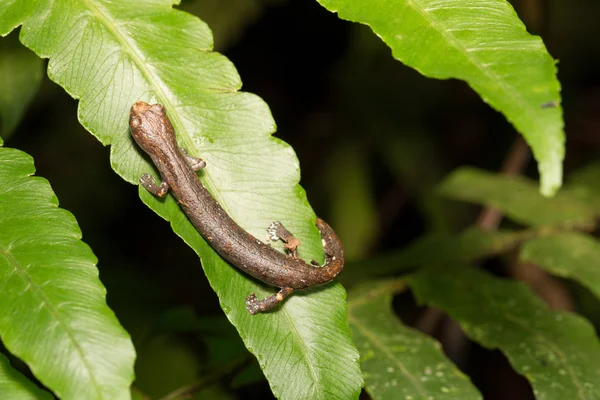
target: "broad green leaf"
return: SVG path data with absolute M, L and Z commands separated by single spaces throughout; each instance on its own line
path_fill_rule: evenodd
M 374 0 L 366 2 L 359 0 L 317 0 L 327 9 L 338 14 L 340 18 L 368 25 L 391 48 L 394 57 L 428 77 L 441 79 L 456 78 L 466 81 L 490 106 L 503 113 L 528 142 L 538 163 L 541 179 L 541 192 L 547 196 L 553 195 L 562 183 L 562 161 L 564 157 L 564 136 L 559 84 L 556 75 L 555 63 L 539 37 L 530 35 L 508 2 L 504 0 L 480 0 L 475 3 L 467 0 Z
M 520 252 L 520 260 L 524 262 L 531 262 L 551 273 L 559 276 L 575 280 L 592 291 L 596 296 L 600 298 L 600 242 L 591 236 L 575 232 L 570 232 L 543 237 L 535 238 L 525 243 Z
M 0 398 L 14 400 L 50 400 L 53 398 L 49 393 L 44 391 L 38 387 L 11 366 L 8 360 L 4 355 L 0 354 Z
M 330 222 L 335 228 L 345 247 L 345 258 L 347 262 L 357 259 L 364 258 L 371 248 L 374 239 L 377 233 L 378 221 L 375 200 L 371 195 L 369 171 L 365 167 L 368 163 L 364 153 L 357 143 L 347 143 L 340 146 L 334 151 L 328 164 L 325 182 L 331 200 L 330 209 Z M 348 218 L 349 214 L 353 218 Z M 343 175 L 344 179 L 340 179 Z
M 47 181 L 33 176 L 34 170 L 32 158 L 15 149 L 0 148 L 0 279 L 2 286 L 0 293 L 0 337 L 8 350 L 26 362 L 36 377 L 62 399 L 130 399 L 129 387 L 133 379 L 134 348 L 128 336 L 104 301 L 106 292 L 98 277 L 95 258 L 88 246 L 81 241 L 81 233 L 73 216 L 65 210 L 58 208 L 58 202 Z
M 458 267 L 426 270 L 414 276 L 409 283 L 420 302 L 442 309 L 459 322 L 465 333 L 473 340 L 490 349 L 498 349 L 505 354 L 516 371 L 526 377 L 531 383 L 537 400 L 592 399 L 600 398 L 600 344 L 592 326 L 588 321 L 571 313 L 551 311 L 531 290 L 522 283 L 497 278 L 473 268 Z
M 518 176 L 509 176 L 494 174 L 471 168 L 460 168 L 449 175 L 438 187 L 439 193 L 446 197 L 493 207 L 502 211 L 509 218 L 519 223 L 536 226 L 562 224 L 566 226 L 588 227 L 595 222 L 595 211 L 585 203 L 566 191 L 562 191 L 551 199 L 542 197 L 537 191 L 534 183 L 528 179 Z
M 13 34 L 10 37 L 0 40 L 0 89 L 0 129 L 0 135 L 6 137 L 16 128 L 33 97 L 36 93 L 42 78 L 43 66 L 42 60 L 35 56 L 35 54 L 28 50 L 18 43 L 17 36 Z
M 513 247 L 526 238 L 530 237 L 534 234 L 528 231 L 514 232 L 501 230 L 489 232 L 484 232 L 476 228 L 469 228 L 461 233 L 453 236 L 437 234 L 424 235 L 401 250 L 392 252 L 367 260 L 351 263 L 346 267 L 346 274 L 341 278 L 346 279 L 353 278 L 358 279 L 364 276 L 374 276 L 407 271 L 413 268 L 437 264 L 443 264 L 472 261 L 482 257 L 489 256 L 504 252 Z
M 328 296 L 319 288 L 299 293 L 287 300 L 283 308 L 271 313 L 252 316 L 242 307 L 237 306 L 253 288 L 245 284 L 247 279 L 243 274 L 225 264 L 218 267 L 221 260 L 214 252 L 208 252 L 209 248 L 198 235 L 190 245 L 194 248 L 206 247 L 201 259 L 209 280 L 212 275 L 217 282 L 227 279 L 232 280 L 227 294 L 231 297 L 232 305 L 228 306 L 221 296 L 221 303 L 228 317 L 235 325 L 239 322 L 238 330 L 248 349 L 256 356 L 277 397 L 288 398 L 344 398 L 350 389 L 363 384 L 360 372 L 355 370 L 358 360 L 358 351 L 350 347 L 349 326 L 347 329 L 346 306 L 340 306 L 334 296 Z M 164 203 L 172 207 L 171 224 L 175 231 L 190 224 L 173 199 L 169 197 Z M 140 195 L 145 202 L 152 204 L 161 202 L 140 187 Z M 338 296 L 344 295 L 340 285 L 327 285 L 327 291 L 339 290 L 343 293 L 333 293 Z M 263 295 L 267 293 L 264 289 L 258 288 Z M 244 280 L 241 284 L 235 284 L 240 278 Z M 347 394 L 351 398 L 359 394 Z M 208 269 L 214 265 L 214 269 Z
M 422 333 L 403 325 L 392 311 L 391 304 L 393 293 L 403 290 L 404 284 L 398 280 L 372 282 L 357 287 L 349 293 L 348 314 L 354 339 L 361 353 L 361 365 L 365 378 L 365 387 L 372 399 L 426 399 L 431 398 L 440 400 L 449 399 L 481 399 L 481 396 L 463 373 L 447 359 L 442 350 L 440 344 Z
M 136 101 L 159 102 L 165 107 L 177 133 L 179 142 L 190 154 L 203 157 L 208 164 L 199 177 L 229 214 L 244 228 L 261 240 L 266 238 L 266 226 L 278 219 L 303 242 L 299 254 L 306 259 L 322 260 L 323 255 L 320 237 L 314 223 L 315 217 L 299 184 L 299 166 L 291 148 L 271 135 L 276 128 L 266 103 L 256 96 L 236 91 L 242 86 L 237 71 L 225 57 L 212 51 L 211 31 L 198 18 L 171 8 L 172 0 L 137 3 L 126 0 L 64 0 L 41 9 L 24 22 L 20 40 L 38 54 L 49 58 L 49 76 L 79 100 L 79 118 L 82 124 L 104 144 L 111 144 L 111 162 L 113 169 L 129 182 L 137 184 L 140 174 L 155 170 L 131 139 L 128 127 L 129 108 Z M 141 199 L 170 223 L 174 231 L 199 254 L 204 270 L 230 321 L 235 325 L 247 348 L 255 354 L 276 396 L 283 398 L 353 398 L 358 397 L 362 383 L 358 362 L 358 354 L 352 343 L 345 310 L 345 291 L 339 284 L 331 284 L 308 293 L 293 295 L 276 312 L 252 317 L 244 308 L 244 298 L 254 291 L 259 297 L 273 293 L 274 289 L 264 287 L 223 261 L 198 234 L 171 196 L 162 202 L 141 189 Z
M 40 0 L 25 1 L 21 0 L 2 0 L 0 3 L 0 36 L 4 36 L 23 23 L 22 22 L 41 4 Z

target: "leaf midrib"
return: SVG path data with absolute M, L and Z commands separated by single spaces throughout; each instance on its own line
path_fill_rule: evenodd
M 168 116 L 174 128 L 178 138 L 184 143 L 185 150 L 192 156 L 201 157 L 202 155 L 197 152 L 196 146 L 191 134 L 185 129 L 185 125 L 180 118 L 179 113 L 175 112 L 176 108 L 174 104 L 169 100 L 169 95 L 161 88 L 165 86 L 160 78 L 148 68 L 142 53 L 135 44 L 135 43 L 129 40 L 129 36 L 121 31 L 111 22 L 118 20 L 106 17 L 113 14 L 95 0 L 81 0 L 98 20 L 113 36 L 116 40 L 123 48 L 124 53 L 129 54 L 137 68 L 141 71 L 147 82 L 153 89 L 159 102 L 167 111 Z M 225 210 L 228 210 L 228 206 L 220 194 L 221 192 L 215 184 L 209 169 L 203 169 L 202 178 L 203 183 Z M 230 90 L 226 90 L 219 88 L 214 92 L 233 92 Z M 205 53 L 206 49 L 197 49 Z M 172 12 L 178 12 L 178 10 L 172 10 Z
M 308 349 L 304 341 L 297 328 L 294 320 L 286 309 L 282 309 L 278 311 L 284 315 L 285 315 L 293 335 L 296 337 L 296 341 L 302 349 L 302 354 L 304 354 L 306 360 L 309 354 Z M 306 365 L 307 365 L 311 375 L 313 378 L 313 383 L 317 383 L 320 382 L 316 371 L 312 363 L 307 360 Z M 319 388 L 322 387 L 319 385 L 315 385 Z M 321 394 L 325 393 L 320 389 Z M 323 399 L 326 397 L 318 397 Z
M 183 139 L 187 151 L 191 152 L 195 147 L 190 134 L 184 128 L 185 126 L 181 120 L 178 113 L 173 112 L 176 108 L 162 88 L 165 85 L 155 84 L 156 81 L 162 83 L 160 78 L 147 67 L 141 52 L 135 44 L 129 39 L 129 35 L 124 34 L 112 21 L 116 21 L 116 18 L 111 20 L 108 15 L 112 16 L 111 12 L 94 0 L 81 0 L 98 20 L 113 36 L 116 40 L 123 48 L 123 52 L 130 55 L 135 64 L 147 81 L 153 88 L 163 107 L 172 112 L 168 112 L 169 118 L 179 136 Z
M 11 251 L 3 246 L 0 246 L 0 254 L 6 258 L 14 268 L 15 273 L 24 281 L 27 286 L 27 290 L 31 290 L 41 301 L 41 302 L 63 329 L 72 343 L 77 353 L 78 353 L 96 393 L 98 394 L 98 398 L 103 398 L 101 389 L 92 372 L 93 371 L 87 359 L 83 350 L 76 339 L 76 336 L 69 326 L 61 317 L 59 312 L 54 307 L 52 302 L 48 299 L 43 290 L 33 281 L 29 277 L 26 271 L 17 260 L 13 257 Z
M 411 1 L 414 9 L 418 12 L 434 26 L 437 27 L 439 33 L 454 47 L 460 52 L 485 76 L 499 84 L 510 97 L 512 102 L 517 102 L 521 109 L 528 109 L 528 104 L 522 96 L 511 85 L 507 85 L 503 79 L 499 78 L 498 74 L 494 73 L 490 68 L 484 68 L 480 61 L 479 57 L 474 57 L 471 51 L 461 44 L 461 42 L 455 36 L 450 33 L 451 31 L 447 29 L 445 23 L 431 14 L 428 9 L 422 7 L 421 2 L 415 1 Z

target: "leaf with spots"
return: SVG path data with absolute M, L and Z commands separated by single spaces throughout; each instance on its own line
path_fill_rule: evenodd
M 562 161 L 564 157 L 564 134 L 559 83 L 556 77 L 555 62 L 547 51 L 540 37 L 529 34 L 510 4 L 504 0 L 370 0 L 317 0 L 327 9 L 338 14 L 340 18 L 368 25 L 391 48 L 394 57 L 428 77 L 443 79 L 455 78 L 466 81 L 486 103 L 503 114 L 524 137 L 530 146 L 537 161 L 541 179 L 541 192 L 545 195 L 553 195 L 562 183 Z
M 415 275 L 409 282 L 419 302 L 442 309 L 460 324 L 465 333 L 473 340 L 490 349 L 498 349 L 504 353 L 516 371 L 526 377 L 531 383 L 537 400 L 600 399 L 600 344 L 593 328 L 589 322 L 578 316 L 567 312 L 556 312 L 551 310 L 524 284 L 494 277 L 477 269 L 464 267 L 425 270 Z
M 361 365 L 365 378 L 365 387 L 372 399 L 426 399 L 449 400 L 454 399 L 473 400 L 482 398 L 466 376 L 446 358 L 438 342 L 427 336 L 402 324 L 392 310 L 391 306 L 392 296 L 404 288 L 404 283 L 399 280 L 389 280 L 369 283 L 358 286 L 349 293 L 348 310 L 349 319 L 354 339 L 361 353 Z
M 212 51 L 212 35 L 206 24 L 194 16 L 172 8 L 173 0 L 134 2 L 127 0 L 65 0 L 50 2 L 37 0 L 33 13 L 23 13 L 21 41 L 39 55 L 48 58 L 48 75 L 79 101 L 79 121 L 105 145 L 111 145 L 111 166 L 126 181 L 137 184 L 142 173 L 156 170 L 131 139 L 128 124 L 130 106 L 137 101 L 162 104 L 174 126 L 179 142 L 191 155 L 204 158 L 208 166 L 198 175 L 200 180 L 235 221 L 258 239 L 266 240 L 266 229 L 272 221 L 280 220 L 302 242 L 298 252 L 303 259 L 323 261 L 323 251 L 313 212 L 301 187 L 298 161 L 289 145 L 271 136 L 275 129 L 275 123 L 266 104 L 257 96 L 239 91 L 242 84 L 236 69 L 225 57 Z M 200 236 L 171 196 L 162 201 L 142 189 L 140 193 L 143 202 L 171 224 L 172 229 L 198 254 L 207 277 L 231 323 L 236 327 L 247 348 L 255 354 L 276 396 L 288 399 L 349 399 L 358 397 L 362 384 L 357 351 L 353 345 L 346 316 L 345 292 L 341 284 L 333 283 L 309 292 L 294 294 L 274 312 L 252 316 L 245 310 L 244 299 L 253 291 L 261 298 L 275 291 L 253 280 L 224 261 Z M 28 6 L 33 0 L 10 0 L 17 5 Z
M 31 157 L 17 150 L 0 147 L 0 281 L 2 285 L 0 292 L 0 338 L 10 352 L 27 363 L 34 375 L 61 399 L 104 399 L 108 400 L 129 399 L 129 387 L 133 379 L 134 349 L 129 337 L 106 304 L 106 292 L 98 277 L 95 257 L 87 245 L 81 241 L 81 233 L 73 215 L 58 207 L 58 201 L 46 180 L 32 176 L 34 169 Z

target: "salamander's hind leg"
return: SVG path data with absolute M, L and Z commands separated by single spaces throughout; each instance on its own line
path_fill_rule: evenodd
M 289 252 L 292 257 L 298 258 L 297 251 L 298 246 L 300 245 L 300 241 L 296 238 L 285 228 L 281 222 L 276 221 L 271 223 L 267 230 L 269 237 L 272 241 L 282 240 L 284 242 L 284 246 Z
M 246 307 L 249 313 L 253 315 L 271 310 L 287 297 L 295 289 L 287 287 L 288 288 L 283 288 L 277 293 L 266 298 L 262 300 L 258 300 L 254 293 L 247 297 L 245 301 Z
M 187 151 L 183 148 L 181 148 L 181 150 L 185 157 L 187 164 L 195 171 L 197 171 L 205 167 L 206 163 L 204 159 L 188 155 Z
M 140 178 L 140 182 L 142 186 L 148 190 L 148 191 L 156 196 L 163 198 L 169 190 L 169 186 L 167 182 L 163 182 L 159 185 L 156 184 L 154 177 L 146 173 L 144 173 Z

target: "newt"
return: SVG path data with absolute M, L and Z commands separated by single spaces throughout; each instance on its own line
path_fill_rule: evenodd
M 252 314 L 269 311 L 275 307 L 294 291 L 310 288 L 330 282 L 344 269 L 344 252 L 342 244 L 332 228 L 323 219 L 317 218 L 316 225 L 321 234 L 326 258 L 322 267 L 315 262 L 307 263 L 297 256 L 297 248 L 300 243 L 280 222 L 273 222 L 267 229 L 270 240 L 282 240 L 287 252 L 284 253 L 261 241 L 245 230 L 232 219 L 199 180 L 195 172 L 207 166 L 203 159 L 188 155 L 186 151 L 178 146 L 174 129 L 163 106 L 159 104 L 150 105 L 144 102 L 137 102 L 132 107 L 130 113 L 130 126 L 132 135 L 137 144 L 149 155 L 160 174 L 161 181 L 158 185 L 152 176 L 146 173 L 140 178 L 140 182 L 150 193 L 162 198 L 170 191 L 198 232 L 218 254 L 232 265 L 266 284 L 281 289 L 275 294 L 259 301 L 253 292 L 245 300 L 246 309 Z

